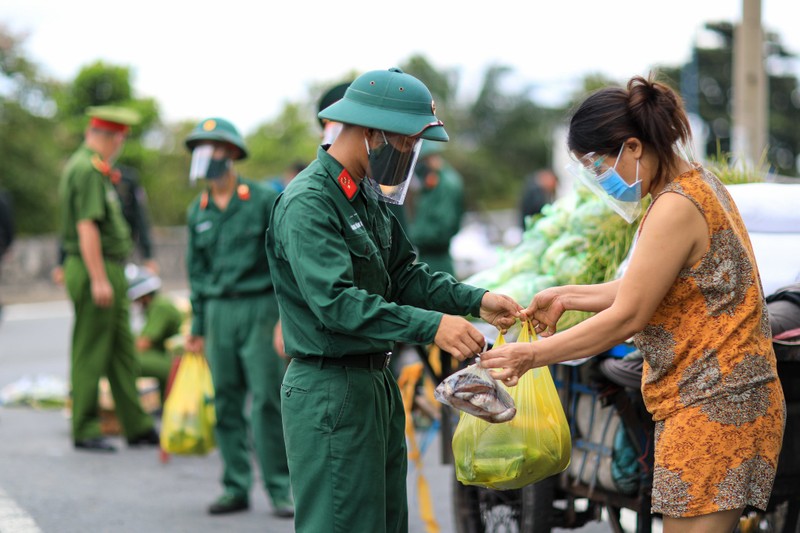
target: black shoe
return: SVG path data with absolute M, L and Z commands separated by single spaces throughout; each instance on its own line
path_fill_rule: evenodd
M 117 451 L 116 447 L 111 444 L 105 437 L 93 437 L 85 440 L 76 440 L 74 443 L 74 447 L 80 450 L 109 453 Z
M 150 429 L 149 431 L 139 436 L 131 438 L 127 440 L 128 445 L 133 447 L 140 446 L 154 446 L 160 444 L 160 440 L 159 435 L 154 429 Z
M 295 516 L 294 508 L 292 504 L 288 504 L 284 505 L 280 505 L 273 508 L 273 513 L 275 517 L 282 518 L 291 518 Z
M 240 497 L 227 494 L 223 494 L 222 496 L 208 507 L 208 513 L 212 515 L 226 514 L 245 510 L 249 509 L 249 502 L 247 498 Z

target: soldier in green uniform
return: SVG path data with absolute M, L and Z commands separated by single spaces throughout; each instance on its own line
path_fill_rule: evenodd
M 451 240 L 459 232 L 464 212 L 463 178 L 441 155 L 441 143 L 426 141 L 422 146 L 415 172 L 418 178 L 414 199 L 413 218 L 409 228 L 409 239 L 414 244 L 421 262 L 428 264 L 432 272 L 440 271 L 455 275 L 455 271 L 449 250 Z
M 141 306 L 145 319 L 144 324 L 135 341 L 141 369 L 140 375 L 144 377 L 153 377 L 158 380 L 162 403 L 165 398 L 165 391 L 172 365 L 172 358 L 166 347 L 166 341 L 179 333 L 183 320 L 183 315 L 170 298 L 160 292 L 161 280 L 147 268 L 141 268 L 129 264 L 126 268 L 126 275 L 129 280 L 128 297 L 135 304 Z
M 192 154 L 190 179 L 205 178 L 207 187 L 188 210 L 188 270 L 194 316 L 185 347 L 188 351 L 206 352 L 215 389 L 216 429 L 217 442 L 224 465 L 222 480 L 224 492 L 208 509 L 212 515 L 249 509 L 249 491 L 252 484 L 249 433 L 252 433 L 253 443 L 267 493 L 277 516 L 290 518 L 293 514 L 280 410 L 280 385 L 286 364 L 275 352 L 271 336 L 279 316 L 269 267 L 264 252 L 266 228 L 273 203 L 278 194 L 271 186 L 239 177 L 232 162 L 245 158 L 247 153 L 243 140 L 233 125 L 222 118 L 210 118 L 199 123 L 186 139 L 186 145 Z M 252 396 L 249 428 L 245 408 L 248 392 Z
M 95 451 L 115 451 L 114 446 L 101 436 L 98 405 L 98 381 L 101 376 L 107 376 L 113 397 L 117 416 L 130 445 L 157 445 L 159 440 L 152 421 L 140 406 L 135 380 L 139 373 L 129 321 L 129 302 L 123 264 L 132 247 L 129 229 L 122 215 L 119 199 L 110 181 L 112 166 L 123 146 L 129 126 L 139 120 L 135 112 L 123 108 L 104 106 L 89 109 L 90 123 L 86 130 L 84 143 L 69 160 L 62 175 L 59 188 L 61 207 L 61 235 L 66 256 L 64 270 L 66 287 L 75 311 L 71 356 L 72 412 L 73 439 L 76 448 Z
M 485 337 L 461 315 L 480 316 L 502 328 L 510 326 L 521 307 L 510 298 L 458 283 L 449 275 L 431 272 L 425 264 L 416 263 L 414 250 L 384 202 L 402 202 L 422 138 L 438 141 L 449 139 L 436 115 L 430 92 L 419 80 L 396 69 L 364 73 L 351 84 L 343 98 L 320 113 L 320 117 L 343 123 L 342 130 L 332 145 L 320 147 L 315 161 L 295 178 L 275 203 L 267 236 L 267 253 L 280 308 L 286 353 L 292 358 L 282 384 L 283 424 L 296 509 L 295 528 L 297 532 L 407 532 L 408 523 L 406 486 L 407 456 L 404 433 L 405 417 L 399 389 L 387 366 L 394 341 L 425 344 L 433 342 L 462 360 L 482 351 Z

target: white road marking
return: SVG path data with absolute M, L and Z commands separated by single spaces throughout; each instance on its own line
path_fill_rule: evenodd
M 0 531 L 3 533 L 41 533 L 41 530 L 31 516 L 23 509 L 0 487 Z

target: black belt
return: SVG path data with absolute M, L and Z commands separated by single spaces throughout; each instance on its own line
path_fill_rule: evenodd
M 359 354 L 347 355 L 340 357 L 324 357 L 316 356 L 300 357 L 293 359 L 305 363 L 317 365 L 321 368 L 334 366 L 343 367 L 360 368 L 374 370 L 382 370 L 388 367 L 393 352 L 378 352 L 380 353 Z
M 253 297 L 265 295 L 270 294 L 274 289 L 270 287 L 269 289 L 253 291 L 243 292 L 231 291 L 233 292 L 227 292 L 215 298 L 219 299 L 232 299 Z

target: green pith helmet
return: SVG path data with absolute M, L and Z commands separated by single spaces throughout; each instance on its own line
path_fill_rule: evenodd
M 187 137 L 185 141 L 186 147 L 191 151 L 196 145 L 202 141 L 219 141 L 228 143 L 236 147 L 240 150 L 240 156 L 233 159 L 245 159 L 247 156 L 247 151 L 243 139 L 231 122 L 221 118 L 212 117 L 201 121 Z
M 445 142 L 450 140 L 441 122 L 435 115 L 435 106 L 431 93 L 421 81 L 397 68 L 393 68 L 385 71 L 370 71 L 356 78 L 350 85 L 343 98 L 317 114 L 319 118 L 376 129 L 408 136 L 420 136 L 424 139 Z

